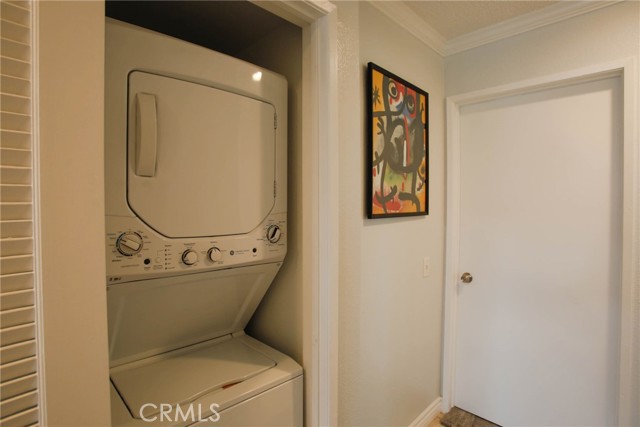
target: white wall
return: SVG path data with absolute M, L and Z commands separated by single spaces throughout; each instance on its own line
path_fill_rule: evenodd
M 338 7 L 339 31 L 338 43 L 339 49 L 340 216 L 339 373 L 339 426 L 407 426 L 440 395 L 444 229 L 444 71 L 442 58 L 365 2 L 339 2 Z M 370 60 L 426 90 L 430 96 L 430 216 L 405 219 L 365 219 L 365 87 L 366 65 Z M 424 256 L 431 256 L 432 272 L 429 278 L 422 277 L 422 261 Z
M 292 357 L 302 364 L 303 342 L 303 290 L 304 282 L 302 276 L 302 184 L 303 176 L 301 155 L 302 149 L 302 29 L 291 24 L 279 27 L 258 43 L 245 49 L 236 56 L 240 58 L 276 72 L 286 77 L 288 82 L 288 237 L 288 249 L 286 258 L 282 267 L 268 291 L 247 328 L 247 333 Z
M 628 58 L 640 59 L 640 1 L 625 1 L 578 17 L 448 57 L 445 61 L 446 85 L 446 96 L 453 95 L 549 75 Z M 635 295 L 634 303 L 636 316 L 632 321 L 635 326 L 635 347 L 631 356 L 633 367 L 633 379 L 629 380 L 635 388 L 630 393 L 631 406 L 635 408 L 631 425 L 640 425 L 640 413 L 637 409 L 637 403 L 640 398 L 638 387 L 640 380 L 640 321 L 637 317 L 640 312 L 640 295 Z M 640 87 L 640 76 L 636 77 L 636 87 Z
M 103 142 L 104 70 L 104 6 L 102 2 L 39 2 L 39 40 L 38 63 L 39 68 L 40 200 L 41 257 L 43 329 L 46 422 L 41 425 L 67 427 L 110 426 L 104 239 L 104 146 Z

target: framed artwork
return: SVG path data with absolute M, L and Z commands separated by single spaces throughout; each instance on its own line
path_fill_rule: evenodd
M 427 215 L 429 195 L 428 168 L 429 159 L 428 152 L 428 93 L 373 63 L 369 63 L 367 73 L 367 153 L 368 159 L 366 203 L 368 218 L 378 218 Z

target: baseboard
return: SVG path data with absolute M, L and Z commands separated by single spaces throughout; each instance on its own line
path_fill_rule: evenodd
M 441 409 L 442 398 L 438 397 L 408 426 L 411 427 L 427 427 L 436 417 L 440 413 Z

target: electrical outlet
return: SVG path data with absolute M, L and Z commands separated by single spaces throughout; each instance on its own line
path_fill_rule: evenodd
M 430 276 L 431 271 L 430 262 L 430 257 L 426 256 L 423 259 L 423 277 L 427 277 Z

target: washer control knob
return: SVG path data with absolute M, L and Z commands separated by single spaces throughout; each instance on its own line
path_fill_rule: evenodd
M 117 238 L 115 246 L 119 253 L 125 256 L 132 256 L 138 253 L 142 250 L 143 246 L 143 240 L 140 234 L 133 232 L 124 232 Z
M 187 250 L 182 253 L 182 261 L 187 265 L 194 265 L 198 260 L 198 256 L 196 252 L 190 249 Z
M 282 232 L 279 226 L 277 225 L 270 225 L 267 229 L 267 238 L 270 243 L 276 243 L 280 240 Z
M 220 262 L 222 259 L 222 254 L 221 250 L 217 247 L 213 247 L 209 249 L 208 254 L 207 254 L 209 259 L 213 262 Z

